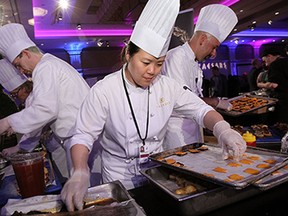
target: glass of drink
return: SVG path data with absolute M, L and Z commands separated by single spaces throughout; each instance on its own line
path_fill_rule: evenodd
M 25 198 L 44 194 L 45 187 L 44 174 L 44 162 L 43 153 L 39 152 L 34 152 L 30 153 L 16 154 L 10 156 L 9 159 L 11 162 L 16 178 L 22 198 Z

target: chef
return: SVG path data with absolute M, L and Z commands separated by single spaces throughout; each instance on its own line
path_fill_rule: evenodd
M 0 81 L 1 87 L 0 92 L 1 90 L 0 105 L 0 119 L 10 115 L 19 111 L 18 107 L 14 100 L 5 93 L 4 92 L 2 88 L 3 88 L 12 95 L 16 96 L 19 92 L 17 91 L 18 87 L 25 83 L 27 81 L 27 77 L 26 76 L 19 73 L 14 73 L 14 70 L 11 74 L 10 68 L 5 68 L 6 64 L 10 64 L 12 68 L 12 65 L 5 59 L 1 59 L 0 62 Z M 3 150 L 4 148 L 11 147 L 17 145 L 17 141 L 21 138 L 16 136 L 16 134 L 10 134 L 6 133 L 8 134 L 2 134 L 0 137 L 0 145 L 1 143 L 0 149 Z M 13 94 L 10 92 L 14 92 L 14 94 L 14 95 Z
M 237 159 L 245 152 L 246 145 L 240 134 L 230 128 L 229 124 L 223 120 L 222 116 L 198 97 L 190 92 L 185 90 L 176 81 L 165 76 L 161 76 L 160 73 L 170 41 L 172 31 L 179 9 L 179 0 L 149 0 L 146 5 L 137 22 L 125 51 L 126 62 L 120 70 L 107 76 L 95 84 L 90 91 L 79 111 L 73 136 L 71 140 L 71 154 L 74 165 L 72 175 L 62 189 L 61 197 L 69 211 L 83 208 L 83 198 L 89 186 L 89 170 L 87 164 L 88 155 L 93 146 L 94 141 L 98 139 L 102 149 L 101 155 L 102 163 L 102 179 L 103 183 L 120 180 L 127 189 L 131 189 L 140 186 L 145 178 L 140 174 L 139 170 L 146 166 L 150 154 L 163 151 L 163 142 L 166 131 L 167 124 L 173 110 L 188 118 L 194 119 L 199 124 L 212 130 L 222 145 L 226 155 L 231 148 L 233 156 Z
M 0 120 L 0 135 L 11 128 L 15 133 L 27 134 L 42 130 L 46 126 L 50 127 L 54 134 L 58 144 L 64 148 L 68 140 L 71 136 L 69 133 L 74 125 L 78 110 L 87 94 L 89 90 L 89 86 L 77 71 L 70 65 L 64 61 L 50 54 L 43 54 L 35 44 L 28 36 L 22 24 L 12 23 L 0 27 L 0 51 L 20 72 L 32 77 L 33 85 L 33 90 L 31 94 L 31 98 L 30 105 L 21 111 Z M 69 153 L 67 158 L 69 159 Z
M 211 57 L 216 57 L 217 52 L 216 50 L 230 33 L 237 23 L 238 21 L 236 14 L 232 9 L 224 5 L 218 4 L 212 4 L 201 8 L 198 19 L 196 24 L 194 33 L 190 40 L 182 45 L 168 51 L 161 73 L 174 79 L 189 91 L 193 92 L 203 99 L 207 103 L 212 106 L 226 110 L 232 109 L 232 105 L 226 100 L 220 99 L 216 97 L 203 97 L 202 90 L 203 72 L 199 66 L 199 62 L 202 62 Z M 203 133 L 202 129 L 195 121 L 185 118 L 173 115 L 168 124 L 168 130 L 165 139 L 165 149 L 175 148 L 175 147 L 197 142 L 203 142 Z

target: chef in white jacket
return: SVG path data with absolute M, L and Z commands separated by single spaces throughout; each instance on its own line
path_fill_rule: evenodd
M 186 42 L 181 46 L 176 47 L 168 51 L 161 73 L 170 77 L 177 81 L 188 91 L 192 91 L 200 97 L 211 106 L 227 110 L 231 109 L 232 105 L 226 100 L 220 99 L 216 97 L 203 97 L 202 90 L 203 72 L 199 66 L 199 62 L 202 62 L 211 57 L 215 57 L 217 53 L 216 50 L 230 33 L 237 23 L 238 21 L 236 14 L 232 9 L 224 5 L 218 4 L 212 4 L 201 8 L 199 16 L 196 24 L 194 33 L 190 40 Z M 202 128 L 195 121 L 175 115 L 173 115 L 168 124 L 168 130 L 165 139 L 165 149 L 170 149 L 187 144 L 204 141 Z
M 83 208 L 83 198 L 89 186 L 89 170 L 87 164 L 88 155 L 96 139 L 102 146 L 101 158 L 102 162 L 102 177 L 103 183 L 118 180 L 128 189 L 140 186 L 144 179 L 139 172 L 147 161 L 150 154 L 162 151 L 164 138 L 168 121 L 173 111 L 192 119 L 202 126 L 214 129 L 214 133 L 225 150 L 225 154 L 229 153 L 226 149 L 232 149 L 234 157 L 239 158 L 245 151 L 246 145 L 239 133 L 231 129 L 229 124 L 223 120 L 221 115 L 194 94 L 183 89 L 175 80 L 159 75 L 169 44 L 173 26 L 179 11 L 179 0 L 149 0 L 136 24 L 125 52 L 126 64 L 118 71 L 107 76 L 93 86 L 79 111 L 76 123 L 76 128 L 71 143 L 71 152 L 74 168 L 72 175 L 62 189 L 61 196 L 69 211 Z
M 25 107 L 29 107 L 33 100 L 32 91 L 28 92 L 26 88 L 27 82 L 30 82 L 25 75 L 21 74 L 7 59 L 0 59 L 0 82 L 15 98 L 21 100 L 22 103 L 25 103 Z M 45 146 L 48 152 L 50 152 L 55 165 L 56 165 L 55 170 L 60 171 L 57 173 L 60 181 L 64 183 L 68 176 L 68 171 L 67 164 L 62 162 L 66 160 L 66 154 L 63 146 L 59 145 L 52 135 L 49 139 L 45 140 Z M 42 137 L 43 132 L 42 130 L 38 130 L 27 134 L 23 134 L 19 140 L 18 144 L 15 146 L 7 148 L 2 150 L 2 155 L 9 156 L 19 151 L 19 150 L 31 152 L 38 146 Z M 47 130 L 47 128 L 44 129 Z
M 37 131 L 41 131 L 45 126 L 49 126 L 57 139 L 58 145 L 65 147 L 68 140 L 71 136 L 70 132 L 75 123 L 77 113 L 90 88 L 86 82 L 77 71 L 70 65 L 64 61 L 50 54 L 43 54 L 28 36 L 22 24 L 12 23 L 0 27 L 0 52 L 22 73 L 32 76 L 33 86 L 33 91 L 31 94 L 31 101 L 28 107 L 19 112 L 0 120 L 0 135 L 8 130 L 12 130 L 18 133 L 27 134 Z M 69 158 L 69 151 L 67 157 Z

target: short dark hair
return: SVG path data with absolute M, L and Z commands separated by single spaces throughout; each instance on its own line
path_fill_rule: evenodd
M 281 53 L 274 47 L 269 47 L 271 48 L 266 48 L 262 54 L 261 58 L 262 57 L 266 57 L 265 56 L 269 55 L 269 54 L 274 56 L 281 55 Z
M 125 56 L 126 52 L 129 53 L 129 54 L 131 57 L 139 51 L 140 49 L 137 45 L 130 41 L 129 42 L 122 50 L 121 54 L 121 58 L 123 63 L 126 63 L 126 58 Z

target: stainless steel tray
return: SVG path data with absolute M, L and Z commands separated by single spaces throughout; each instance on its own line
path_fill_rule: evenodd
M 180 172 L 181 176 L 186 180 L 192 183 L 199 191 L 189 195 L 180 196 L 174 193 L 174 191 L 177 186 L 174 181 L 169 178 L 169 175 L 174 174 L 180 174 L 176 170 L 170 169 L 159 165 L 140 171 L 152 184 L 156 185 L 155 192 L 156 194 L 156 190 L 164 191 L 163 195 L 163 199 L 167 205 L 173 205 L 173 207 L 178 213 L 177 215 L 187 216 L 191 216 L 202 215 L 205 213 L 210 212 L 221 207 L 228 205 L 258 194 L 262 192 L 260 189 L 251 186 L 246 188 L 242 190 L 236 190 L 230 187 L 226 187 L 211 183 L 187 174 Z M 168 198 L 164 197 L 167 193 Z M 167 199 L 171 197 L 172 195 L 173 199 Z
M 259 96 L 246 94 L 244 94 L 242 95 L 228 99 L 229 102 L 233 102 L 232 101 L 241 99 L 246 97 L 247 98 L 253 98 L 262 99 L 267 101 L 267 103 L 261 105 L 256 107 L 254 107 L 245 111 L 237 111 L 235 110 L 227 111 L 219 109 L 216 110 L 219 111 L 221 113 L 232 116 L 238 116 L 249 113 L 250 112 L 254 111 L 267 106 L 271 106 L 277 102 L 279 100 L 275 98 L 271 98 Z
M 88 206 L 82 210 L 71 212 L 67 212 L 61 200 L 60 195 L 54 196 L 50 200 L 46 198 L 46 195 L 42 196 L 37 196 L 28 198 L 9 204 L 8 203 L 3 207 L 1 212 L 13 212 L 17 211 L 19 212 L 23 211 L 23 207 L 25 207 L 25 212 L 29 213 L 29 215 L 61 216 L 72 215 L 86 216 L 94 215 L 117 216 L 144 216 L 146 215 L 144 211 L 129 194 L 120 181 L 116 181 L 89 188 L 83 203 L 93 201 L 94 205 Z M 57 209 L 60 211 L 56 213 L 47 213 L 45 214 L 37 212 L 33 214 L 34 211 L 39 211 L 39 207 L 44 208 L 48 205 L 54 204 L 55 203 L 60 203 L 60 205 Z M 107 199 L 109 202 L 107 203 Z
M 261 189 L 262 190 L 266 190 L 274 187 L 288 181 L 288 167 L 287 165 L 279 169 L 259 180 L 253 183 L 253 185 Z
M 188 152 L 188 149 L 201 147 L 202 143 L 195 143 L 197 144 L 192 144 L 151 155 L 150 159 L 163 166 L 195 176 L 209 181 L 215 183 L 227 186 L 230 186 L 236 189 L 242 189 L 253 183 L 276 170 L 284 166 L 288 163 L 287 155 L 274 151 L 252 147 L 248 147 L 242 159 L 245 159 L 245 161 L 236 162 L 231 159 L 223 160 L 222 157 L 222 149 L 217 145 L 203 144 L 208 147 L 208 150 L 197 153 L 192 153 Z M 175 166 L 177 164 L 168 164 L 166 159 L 172 159 L 184 165 L 183 167 Z M 240 180 L 232 180 L 229 176 L 233 174 L 236 174 L 244 178 Z M 249 168 L 259 172 L 256 174 L 250 174 L 243 171 Z M 218 172 L 214 170 L 217 166 L 227 171 L 224 173 Z M 178 156 L 174 153 L 179 151 L 186 152 L 188 153 L 183 156 Z M 256 167 L 260 164 L 265 164 L 270 167 L 260 168 Z M 275 163 L 272 164 L 267 163 L 268 159 Z M 236 163 L 240 166 L 230 166 Z M 246 164 L 247 160 L 252 164 Z

